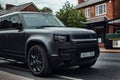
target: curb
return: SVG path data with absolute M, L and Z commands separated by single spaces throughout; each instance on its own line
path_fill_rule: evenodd
M 120 50 L 118 49 L 110 49 L 100 48 L 100 52 L 105 53 L 120 53 Z

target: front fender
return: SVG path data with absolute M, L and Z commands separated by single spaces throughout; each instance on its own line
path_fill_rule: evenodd
M 36 43 L 42 46 L 43 44 L 46 49 L 48 54 L 52 53 L 51 52 L 51 45 L 53 38 L 52 40 L 52 36 L 44 36 L 36 35 L 34 36 L 30 36 L 26 42 L 25 47 L 26 57 L 27 55 L 29 44 L 32 44 L 34 41 L 35 45 Z

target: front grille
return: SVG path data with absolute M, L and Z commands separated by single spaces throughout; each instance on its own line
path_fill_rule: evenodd
M 61 50 L 63 49 L 59 50 L 59 55 L 62 59 L 64 61 L 68 61 L 72 60 L 75 56 L 75 49 Z
M 99 42 L 95 41 L 86 41 L 88 42 L 84 41 L 81 41 L 77 42 L 74 43 L 78 44 L 87 44 L 85 43 L 89 44 L 93 44 L 96 43 L 97 44 Z
M 95 34 L 81 34 L 77 35 L 73 35 L 72 38 L 75 39 L 92 39 L 97 37 L 97 35 Z

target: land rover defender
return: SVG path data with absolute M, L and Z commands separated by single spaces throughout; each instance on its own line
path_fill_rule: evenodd
M 14 12 L 12 13 L 11 13 L 0 16 L 0 57 L 6 58 L 7 59 L 11 59 L 27 63 L 32 73 L 37 76 L 43 76 L 51 72 L 51 71 L 54 67 L 65 66 L 75 66 L 86 67 L 90 67 L 95 64 L 96 61 L 98 56 L 99 56 L 99 51 L 97 35 L 94 31 L 80 28 L 73 28 L 65 27 L 60 20 L 56 18 L 53 14 L 48 13 L 30 12 Z

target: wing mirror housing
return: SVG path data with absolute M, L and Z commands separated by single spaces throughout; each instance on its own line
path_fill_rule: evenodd
M 23 28 L 22 24 L 20 23 L 14 23 L 12 24 L 13 28 L 15 28 L 19 30 L 22 30 Z

